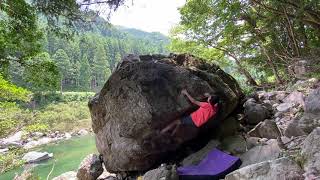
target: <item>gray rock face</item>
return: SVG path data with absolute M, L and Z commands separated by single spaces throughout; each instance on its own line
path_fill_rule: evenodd
M 142 180 L 179 180 L 179 178 L 176 171 L 176 167 L 174 166 L 167 166 L 163 165 L 165 166 L 160 166 L 159 168 L 148 171 L 143 177 Z
M 197 165 L 199 164 L 202 159 L 206 157 L 206 156 L 212 149 L 217 147 L 220 143 L 220 142 L 215 140 L 211 140 L 205 147 L 195 153 L 192 154 L 187 157 L 181 162 L 182 166 Z
M 251 99 L 248 99 L 244 104 L 244 113 L 248 123 L 251 124 L 257 124 L 262 121 L 269 117 L 269 112 L 267 108 L 261 104 L 256 103 L 255 100 Z
M 320 114 L 320 87 L 315 90 L 314 90 L 306 97 L 305 102 L 305 112 L 316 114 Z
M 32 151 L 30 152 L 29 152 L 22 157 L 22 159 L 28 163 L 34 163 L 39 162 L 45 160 L 46 160 L 53 157 L 53 155 L 51 152 L 50 154 L 46 152 L 40 152 Z
M 265 138 L 270 139 L 275 139 L 280 136 L 281 136 L 281 134 L 278 128 L 276 123 L 273 121 L 268 119 L 264 121 L 259 123 L 256 127 L 249 132 L 248 133 L 250 136 L 257 137 Z
M 310 174 L 316 177 L 319 177 L 320 175 L 320 140 L 319 142 L 320 136 L 320 127 L 319 127 L 315 129 L 314 129 L 311 134 L 308 135 L 303 144 L 301 153 L 304 158 L 305 158 L 306 162 L 304 162 L 304 169 L 309 176 Z
M 290 123 L 285 131 L 285 135 L 288 137 L 295 137 L 303 135 L 306 135 L 310 133 L 316 128 L 320 126 L 320 114 L 304 113 L 304 115 L 299 119 L 300 118 L 295 119 Z
M 292 160 L 289 158 L 280 158 L 278 159 L 269 161 L 265 161 L 260 163 L 250 165 L 237 170 L 229 174 L 225 177 L 225 180 L 245 180 L 249 179 L 262 180 L 302 180 L 304 179 L 302 175 L 303 173 L 302 169 Z
M 251 149 L 242 155 L 241 155 L 240 159 L 241 159 L 243 163 L 242 163 L 241 167 L 244 167 L 253 164 L 269 160 L 273 160 L 279 158 L 281 150 L 278 145 L 277 140 L 273 139 L 272 139 L 268 141 L 266 145 L 262 145 L 256 146 Z
M 103 173 L 103 169 L 102 164 L 98 156 L 94 154 L 91 154 L 87 156 L 81 163 L 77 173 L 77 178 L 80 180 L 95 180 Z
M 140 170 L 146 170 L 158 163 L 171 151 L 176 150 L 183 142 L 197 137 L 198 132 L 209 131 L 213 126 L 215 122 L 210 121 L 201 128 L 191 128 L 188 126 L 181 126 L 173 137 L 160 134 L 159 131 L 170 123 L 195 107 L 180 93 L 182 89 L 187 89 L 189 93 L 197 99 L 202 99 L 205 92 L 218 94 L 223 102 L 218 116 L 214 120 L 221 121 L 226 117 L 237 107 L 239 100 L 242 96 L 241 89 L 235 80 L 215 65 L 207 63 L 203 60 L 187 55 L 155 56 L 146 55 L 137 57 L 133 59 L 128 58 L 120 64 L 110 77 L 101 91 L 89 103 L 89 108 L 91 113 L 93 130 L 96 136 L 96 143 L 99 153 L 103 155 L 104 164 L 109 172 L 133 171 Z

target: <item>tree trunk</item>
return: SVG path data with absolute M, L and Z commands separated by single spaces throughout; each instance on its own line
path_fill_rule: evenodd
M 63 89 L 63 78 L 61 78 L 60 88 L 60 92 L 62 95 Z
M 261 47 L 263 51 L 263 52 L 267 58 L 267 63 L 271 68 L 273 72 L 274 76 L 275 75 L 277 83 L 280 84 L 282 83 L 282 79 L 280 77 L 276 67 L 273 62 L 269 55 L 268 54 L 264 46 L 262 44 Z
M 234 58 L 236 63 L 238 67 L 238 71 L 245 76 L 247 80 L 251 86 L 258 86 L 258 85 L 254 79 L 251 75 L 241 64 L 239 60 L 240 59 Z

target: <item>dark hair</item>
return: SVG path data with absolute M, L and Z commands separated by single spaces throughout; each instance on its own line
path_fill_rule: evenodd
M 219 108 L 220 105 L 220 100 L 219 96 L 215 95 L 211 95 L 210 103 L 212 106 L 216 104 L 217 104 Z

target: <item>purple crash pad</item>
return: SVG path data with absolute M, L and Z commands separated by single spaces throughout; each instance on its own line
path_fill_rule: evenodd
M 179 167 L 178 170 L 178 174 L 181 176 L 220 176 L 227 175 L 224 173 L 228 173 L 236 169 L 240 166 L 241 162 L 239 158 L 237 157 L 232 156 L 221 151 L 217 149 L 213 149 L 213 150 L 208 153 L 208 154 L 198 165 L 194 166 Z

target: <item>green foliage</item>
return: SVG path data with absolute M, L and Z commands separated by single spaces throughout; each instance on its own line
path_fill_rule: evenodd
M 15 168 L 21 166 L 26 162 L 21 159 L 22 154 L 26 152 L 25 151 L 23 148 L 14 148 L 16 149 L 11 149 L 8 153 L 4 154 L 0 154 L 0 174 L 4 173 L 5 172 Z
M 38 40 L 42 38 L 42 33 L 38 30 L 37 23 L 37 18 L 35 8 L 28 3 L 24 0 L 5 0 L 0 2 L 0 72 L 6 77 L 8 74 L 8 68 L 10 61 L 16 61 L 22 64 L 30 57 L 32 57 L 37 54 L 40 50 L 40 44 Z
M 34 57 L 27 62 L 27 65 L 24 72 L 24 78 L 26 82 L 30 83 L 29 87 L 33 90 L 37 91 L 38 90 L 54 90 L 58 87 L 59 79 L 59 71 L 56 65 L 51 59 L 49 54 L 43 52 Z
M 31 92 L 23 88 L 17 86 L 5 80 L 1 74 L 0 75 L 0 101 L 3 100 L 9 101 L 13 101 L 17 100 L 26 102 L 30 100 L 31 94 Z
M 219 50 L 225 56 L 220 56 L 223 62 L 227 58 L 235 62 L 235 68 L 253 85 L 255 85 L 254 81 L 262 83 L 273 82 L 281 83 L 284 80 L 290 80 L 290 75 L 287 68 L 296 61 L 296 58 L 307 56 L 314 50 L 320 47 L 319 41 L 320 37 L 320 17 L 315 15 L 320 13 L 320 5 L 319 1 L 309 0 L 287 1 L 270 0 L 266 1 L 243 1 L 237 0 L 233 1 L 221 0 L 190 0 L 180 9 L 181 19 L 178 33 L 176 33 L 172 42 L 171 49 L 198 53 L 199 47 Z M 260 74 L 251 71 L 251 68 L 264 73 Z
M 25 127 L 24 126 L 24 131 L 28 133 L 35 132 L 42 132 L 44 133 L 49 131 L 49 128 L 47 124 L 41 123 L 36 123 L 34 124 L 29 125 Z
M 5 102 L 1 102 L 0 105 L 0 137 L 3 137 L 16 130 L 22 127 L 27 122 L 32 120 L 32 112 L 31 114 L 29 110 L 24 110 L 14 103 Z
M 38 92 L 33 95 L 33 100 L 35 104 L 39 107 L 44 107 L 49 104 L 62 102 L 69 103 L 67 102 L 80 101 L 84 101 L 86 102 L 96 94 L 92 92 L 62 92 L 64 93 L 56 92 Z
M 73 101 L 75 102 L 52 104 L 43 109 L 42 109 L 35 114 L 34 121 L 36 123 L 42 123 L 48 126 L 48 128 L 52 131 L 58 130 L 61 131 L 68 131 L 72 130 L 77 127 L 74 126 L 75 124 L 79 125 L 78 127 L 88 125 L 88 122 L 90 122 L 90 116 L 89 111 L 87 106 L 87 102 L 79 102 Z

